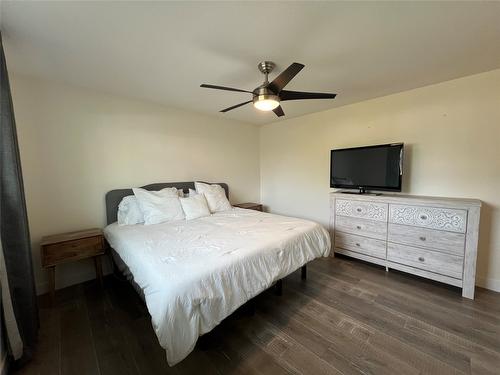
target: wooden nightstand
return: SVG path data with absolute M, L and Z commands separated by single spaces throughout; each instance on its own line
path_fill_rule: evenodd
M 106 253 L 106 243 L 103 235 L 101 229 L 90 229 L 86 230 L 73 232 L 43 237 L 41 243 L 41 260 L 43 268 L 48 268 L 49 272 L 49 285 L 52 298 L 55 296 L 55 266 L 61 264 L 65 263 L 93 257 L 94 261 L 97 278 L 102 286 L 102 268 L 100 256 Z
M 263 207 L 262 204 L 247 202 L 249 203 L 243 203 L 232 205 L 235 207 L 254 210 L 259 211 L 263 211 Z

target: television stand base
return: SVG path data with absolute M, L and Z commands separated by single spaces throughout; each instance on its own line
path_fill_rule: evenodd
M 366 190 L 362 189 L 361 189 L 357 191 L 340 191 L 340 193 L 345 194 L 363 195 L 381 196 L 383 194 L 381 193 L 375 193 L 367 192 Z
M 367 192 L 366 188 L 361 186 L 357 188 L 358 190 L 357 192 L 353 191 L 342 191 L 343 193 L 354 194 L 366 194 Z M 354 190 L 354 187 L 353 188 Z

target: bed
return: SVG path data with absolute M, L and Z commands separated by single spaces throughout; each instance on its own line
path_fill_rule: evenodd
M 168 364 L 172 366 L 181 361 L 193 350 L 199 336 L 208 332 L 243 304 L 313 259 L 328 255 L 330 251 L 330 239 L 327 231 L 317 223 L 305 220 L 238 208 L 189 221 L 181 220 L 153 225 L 139 225 L 119 226 L 116 222 L 117 207 L 123 197 L 132 194 L 131 188 L 110 191 L 106 197 L 106 204 L 108 225 L 103 232 L 110 245 L 116 265 L 128 277 L 142 297 L 152 318 L 152 324 L 161 346 L 165 348 Z M 143 187 L 148 190 L 157 190 L 173 186 L 186 191 L 194 186 L 193 182 L 154 184 Z M 220 184 L 225 190 L 228 196 L 227 184 Z

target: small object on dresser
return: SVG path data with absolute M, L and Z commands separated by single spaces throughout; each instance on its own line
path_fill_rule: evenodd
M 106 243 L 101 229 L 89 229 L 80 231 L 48 236 L 42 238 L 41 245 L 41 257 L 42 267 L 49 269 L 49 286 L 52 299 L 55 297 L 55 266 L 61 264 L 88 258 L 93 258 L 96 272 L 96 276 L 102 286 L 102 268 L 100 256 L 105 254 L 106 247 Z
M 249 203 L 242 203 L 233 205 L 233 207 L 236 207 L 245 209 L 249 209 L 259 211 L 263 211 L 263 206 L 261 205 L 263 204 L 247 202 Z

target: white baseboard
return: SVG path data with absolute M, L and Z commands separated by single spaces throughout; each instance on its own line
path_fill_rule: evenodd
M 500 279 L 478 277 L 476 281 L 476 285 L 496 292 L 500 292 Z
M 95 272 L 86 272 L 84 273 L 74 274 L 67 276 L 62 280 L 58 280 L 56 289 L 60 289 L 87 281 L 92 280 L 96 278 Z M 48 282 L 41 282 L 36 284 L 37 295 L 41 295 L 49 292 L 49 287 Z M 104 275 L 108 274 L 108 272 L 103 272 Z
M 0 375 L 6 375 L 7 373 L 7 356 L 8 355 L 4 354 L 0 361 Z M 2 349 L 3 351 L 3 348 Z
M 57 289 L 59 289 L 80 283 L 90 280 L 95 279 L 95 271 L 92 269 L 84 272 L 72 273 L 65 275 L 64 279 L 58 281 L 57 285 Z M 476 277 L 476 285 L 496 292 L 500 292 L 500 279 L 487 278 L 481 277 Z M 36 286 L 37 294 L 39 295 L 44 294 L 49 292 L 48 282 L 39 282 Z M 111 267 L 107 262 L 103 262 L 103 275 L 110 274 L 112 271 Z
M 86 267 L 86 269 L 80 272 L 74 272 L 70 273 L 66 272 L 63 277 L 57 278 L 56 289 L 60 289 L 87 281 L 92 280 L 96 278 L 95 269 Z M 48 281 L 38 281 L 36 284 L 37 295 L 41 295 L 49 292 L 49 285 Z M 106 275 L 112 273 L 112 269 L 107 261 L 103 261 L 103 275 Z M 56 278 L 57 276 L 57 269 L 56 271 Z

